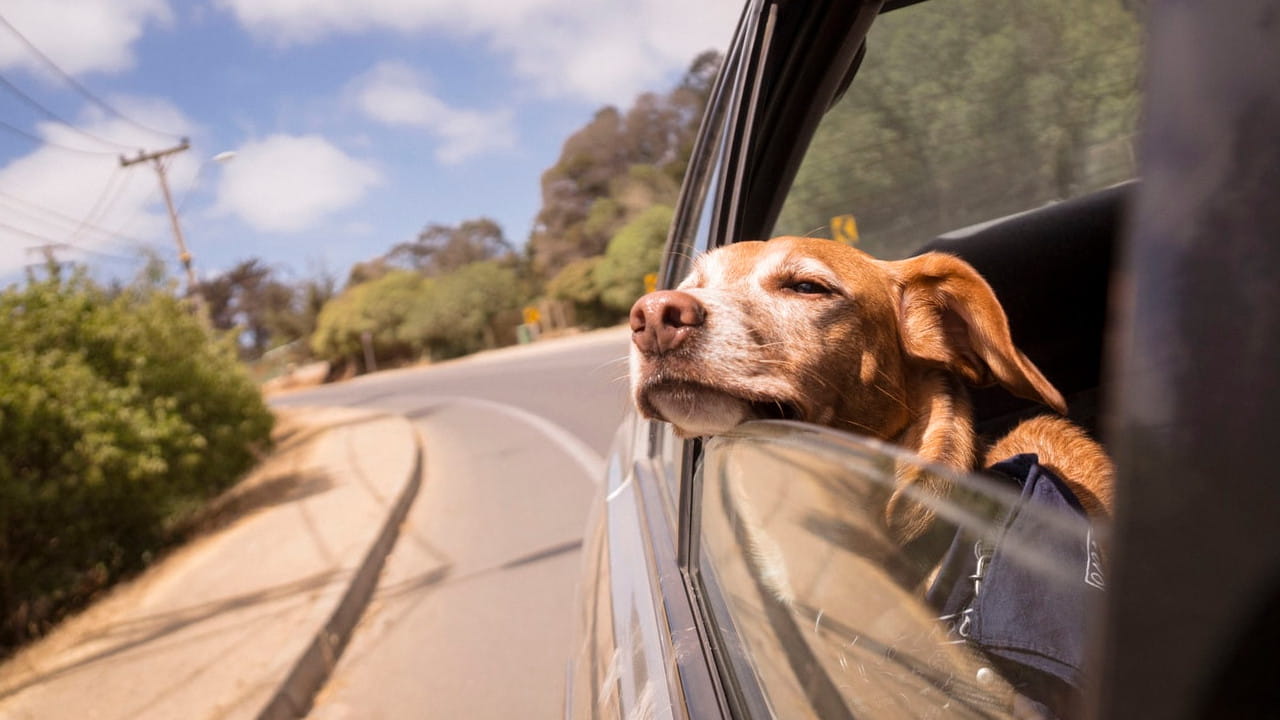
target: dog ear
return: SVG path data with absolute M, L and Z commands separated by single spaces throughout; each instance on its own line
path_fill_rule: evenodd
M 947 368 L 971 384 L 983 386 L 998 382 L 1015 395 L 1043 403 L 1062 414 L 1066 414 L 1066 405 L 1061 395 L 1033 364 L 1013 344 L 1007 318 L 992 289 L 973 267 L 959 258 L 941 253 L 928 253 L 893 264 L 901 291 L 900 322 L 904 347 L 908 355 L 927 363 Z

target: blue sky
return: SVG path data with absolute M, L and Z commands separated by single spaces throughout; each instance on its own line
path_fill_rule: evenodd
M 428 222 L 452 223 L 483 215 L 495 218 L 517 245 L 525 240 L 540 202 L 539 174 L 554 162 L 564 139 L 604 104 L 626 105 L 640 91 L 669 89 L 698 51 L 725 46 L 741 4 L 740 0 L 468 0 L 0 0 L 0 17 L 110 110 L 75 89 L 5 25 L 0 30 L 0 286 L 16 281 L 37 257 L 30 247 L 59 242 L 58 258 L 89 262 L 98 277 L 127 277 L 139 267 L 140 246 L 155 248 L 176 272 L 176 253 L 154 170 L 144 164 L 121 169 L 118 155 L 163 149 L 189 136 L 193 148 L 170 158 L 169 175 L 197 272 L 210 275 L 248 257 L 261 257 L 289 278 L 325 269 L 343 279 L 350 265 L 413 237 Z M 228 162 L 210 160 L 226 150 L 236 153 Z

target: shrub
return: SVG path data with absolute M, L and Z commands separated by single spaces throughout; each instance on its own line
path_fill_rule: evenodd
M 502 312 L 517 308 L 526 295 L 524 285 L 516 271 L 503 261 L 487 260 L 467 264 L 446 274 L 428 278 L 414 271 L 395 270 L 377 279 L 348 288 L 344 293 L 327 304 L 320 314 L 312 346 L 317 355 L 333 361 L 359 361 L 362 357 L 361 333 L 370 332 L 379 363 L 406 359 L 426 354 L 438 357 L 453 357 L 495 345 L 493 321 Z
M 406 360 L 421 352 L 421 344 L 406 336 L 401 327 L 413 308 L 431 300 L 434 281 L 414 271 L 393 270 L 376 279 L 347 288 L 342 294 L 326 303 L 318 317 L 316 330 L 311 339 L 311 347 L 318 356 L 331 361 L 363 361 L 362 333 L 370 333 L 376 358 L 381 361 Z
M 112 581 L 144 566 L 153 553 L 176 538 L 174 530 L 184 515 L 233 482 L 251 466 L 268 441 L 273 418 L 239 363 L 229 340 L 215 338 L 178 298 L 154 283 L 142 282 L 111 295 L 77 272 L 66 280 L 53 273 L 0 295 L 0 415 L 0 653 L 39 632 Z
M 604 256 L 594 256 L 573 261 L 567 265 L 548 282 L 546 288 L 547 295 L 554 299 L 567 301 L 573 305 L 575 319 L 581 324 L 593 327 L 608 325 L 620 319 L 621 313 L 604 305 L 601 299 L 601 289 L 596 285 L 595 274 L 596 267 L 604 260 Z
M 593 271 L 595 285 L 600 288 L 600 297 L 605 305 L 621 313 L 627 312 L 631 306 L 644 292 L 644 275 L 659 270 L 662 251 L 673 216 L 672 208 L 664 205 L 655 205 L 642 213 L 626 225 L 611 239 L 603 259 Z
M 409 309 L 400 332 L 403 339 L 419 343 L 441 357 L 457 356 L 495 345 L 492 322 L 498 314 L 518 307 L 525 295 L 516 271 L 499 261 L 489 260 L 468 264 L 451 273 L 437 278 L 431 293 Z

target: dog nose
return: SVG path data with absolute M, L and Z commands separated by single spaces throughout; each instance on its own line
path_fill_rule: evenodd
M 692 296 L 682 291 L 659 291 L 644 295 L 633 305 L 630 315 L 630 325 L 633 332 L 633 341 L 637 348 L 646 355 L 659 354 L 671 351 L 683 343 L 694 327 L 702 326 L 705 318 L 705 308 Z

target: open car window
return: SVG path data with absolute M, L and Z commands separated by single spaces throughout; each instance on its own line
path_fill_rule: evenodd
M 1092 527 L 1072 496 L 1028 458 L 1012 458 L 1000 473 L 970 476 L 926 467 L 898 448 L 820 428 L 766 421 L 707 442 L 692 489 L 686 554 L 732 706 L 744 717 L 1073 717 L 1089 674 L 1084 643 L 1105 591 L 1105 527 Z M 1095 432 L 1110 256 L 1136 166 L 1135 132 L 1140 104 L 1141 19 L 1123 0 L 934 0 L 885 13 L 871 25 L 862 62 L 848 89 L 819 122 L 769 235 L 828 236 L 889 260 L 937 248 L 966 258 L 989 280 L 1007 309 L 1017 345 L 1059 386 L 1079 424 Z M 991 440 L 1031 409 L 999 389 L 974 392 L 977 428 Z M 886 531 L 885 506 L 891 500 L 926 505 L 934 517 L 928 537 L 904 543 Z M 935 480 L 903 489 L 902 474 L 912 470 Z
M 1130 2 L 1122 0 L 991 0 L 983 3 L 936 0 L 885 13 L 875 21 L 867 38 L 866 55 L 851 86 L 821 121 L 785 201 L 772 235 L 802 235 L 842 239 L 886 260 L 908 256 L 932 237 L 1105 188 L 1135 176 L 1135 129 L 1138 117 L 1142 25 Z
M 736 688 L 743 713 L 788 718 L 1070 717 L 1088 671 L 1084 658 L 1088 624 L 1105 586 L 1103 529 L 1092 527 L 1061 485 L 1026 458 L 984 476 L 964 476 L 925 466 L 896 447 L 820 428 L 785 422 L 755 423 L 706 444 L 701 475 L 701 530 L 698 538 L 699 578 L 732 673 L 725 685 Z M 888 499 L 919 504 L 933 516 L 927 537 L 904 544 L 885 530 L 884 513 Z M 916 482 L 904 485 L 902 477 L 920 472 Z

